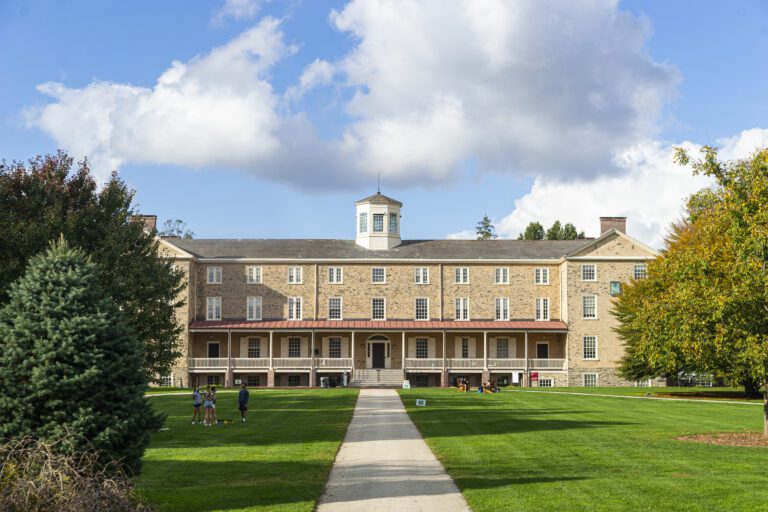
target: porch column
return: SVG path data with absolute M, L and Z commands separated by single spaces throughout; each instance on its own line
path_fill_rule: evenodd
M 402 338 L 402 368 L 405 375 L 406 363 L 407 352 L 406 349 L 406 336 L 405 331 L 402 331 L 401 340 Z
M 269 331 L 269 346 L 268 350 L 269 360 L 269 365 L 267 379 L 267 387 L 275 387 L 275 375 L 273 363 L 273 331 Z
M 524 331 L 524 350 L 525 366 L 524 381 L 520 384 L 525 387 L 530 387 L 529 372 L 528 347 L 528 331 Z
M 309 387 L 315 387 L 315 380 L 316 375 L 315 364 L 315 332 L 316 331 L 312 330 L 311 335 L 310 358 L 310 366 L 309 383 Z
M 483 331 L 483 365 L 482 382 L 490 382 L 490 374 L 488 364 L 488 342 L 487 331 Z
M 448 387 L 448 378 L 446 366 L 446 331 L 442 331 L 442 356 L 441 379 L 441 387 Z M 442 271 L 442 264 L 441 269 Z
M 350 340 L 351 346 L 352 370 L 354 373 L 355 363 L 355 331 L 351 331 L 351 336 Z
M 232 364 L 231 357 L 231 330 L 227 330 L 228 355 L 227 358 L 227 368 L 225 376 L 225 386 L 229 386 L 229 387 L 233 386 Z

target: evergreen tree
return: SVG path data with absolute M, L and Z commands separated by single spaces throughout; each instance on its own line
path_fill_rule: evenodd
M 490 218 L 486 215 L 484 215 L 483 219 L 478 223 L 476 228 L 477 240 L 488 240 L 495 239 L 498 237 L 494 232 L 494 227 L 492 223 Z
M 125 318 L 144 344 L 143 370 L 152 379 L 169 374 L 174 361 L 180 356 L 178 337 L 181 331 L 175 316 L 176 309 L 182 302 L 179 297 L 184 285 L 182 270 L 173 270 L 170 260 L 157 257 L 159 246 L 154 233 L 145 232 L 142 223 L 130 221 L 135 212 L 131 205 L 134 193 L 114 174 L 100 189 L 91 175 L 87 160 L 74 167 L 72 158 L 64 152 L 33 159 L 28 164 L 0 162 L 0 263 L 0 306 L 7 301 L 9 285 L 22 275 L 29 259 L 43 251 L 62 234 L 72 246 L 82 249 L 97 266 L 102 288 L 120 308 Z
M 584 231 L 578 232 L 575 227 L 572 223 L 566 223 L 562 230 L 561 236 L 560 240 L 567 240 L 584 239 L 585 237 Z
M 556 220 L 553 224 L 551 228 L 546 232 L 546 240 L 563 240 L 563 229 L 559 220 Z
M 9 302 L 0 311 L 0 438 L 18 438 L 29 436 L 42 439 L 59 439 L 68 434 L 71 442 L 60 447 L 66 452 L 80 451 L 90 445 L 122 461 L 126 468 L 138 473 L 143 452 L 149 441 L 150 433 L 157 430 L 163 419 L 154 413 L 143 395 L 148 382 L 141 369 L 143 345 L 119 310 L 102 291 L 97 273 L 97 267 L 78 250 L 70 248 L 63 238 L 45 252 L 31 259 L 24 275 L 9 287 Z
M 542 225 L 538 222 L 534 221 L 534 222 L 529 223 L 524 232 L 525 233 L 520 234 L 518 238 L 520 240 L 543 240 L 545 237 L 545 231 Z

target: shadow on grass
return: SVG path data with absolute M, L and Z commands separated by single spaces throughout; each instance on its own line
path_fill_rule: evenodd
M 310 510 L 323 491 L 331 463 L 242 461 L 213 462 L 168 460 L 145 461 L 143 474 L 135 480 L 139 492 L 162 512 L 187 511 L 205 511 L 239 509 L 251 507 L 267 507 L 284 504 L 307 504 L 306 510 Z

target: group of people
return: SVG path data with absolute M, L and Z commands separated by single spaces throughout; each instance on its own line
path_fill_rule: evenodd
M 485 393 L 496 393 L 500 390 L 495 379 L 489 381 L 491 382 L 484 383 L 476 389 L 479 394 Z M 463 392 L 468 392 L 472 390 L 471 385 L 469 381 L 465 376 L 461 378 L 457 379 L 457 385 L 458 391 Z
M 202 424 L 205 426 L 217 425 L 219 423 L 216 412 L 216 387 L 208 385 L 202 393 L 198 386 L 194 390 L 192 395 L 193 403 L 193 413 L 192 424 Z M 242 422 L 246 421 L 249 397 L 249 392 L 244 382 L 238 394 L 238 405 Z M 203 410 L 201 413 L 201 406 Z

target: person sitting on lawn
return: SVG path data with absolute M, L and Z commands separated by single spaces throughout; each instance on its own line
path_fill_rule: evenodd
M 192 424 L 195 424 L 196 417 L 199 425 L 202 421 L 202 413 L 201 409 L 202 401 L 202 396 L 198 388 L 196 387 L 193 392 L 192 399 L 193 397 L 193 413 Z
M 206 389 L 204 396 L 204 400 L 203 404 L 204 408 L 204 426 L 210 426 L 211 424 L 213 413 L 213 396 L 209 385 Z
M 245 383 L 244 382 L 238 396 L 238 401 L 242 422 L 246 422 L 246 416 L 248 408 L 249 392 Z

